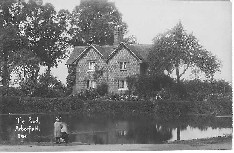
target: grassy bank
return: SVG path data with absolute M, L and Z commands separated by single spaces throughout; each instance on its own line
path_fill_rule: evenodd
M 226 135 L 228 136 L 223 136 L 208 138 L 197 139 L 189 140 L 182 140 L 170 142 L 167 143 L 171 144 L 186 144 L 195 145 L 210 144 L 218 144 L 230 142 L 232 143 L 232 135 Z

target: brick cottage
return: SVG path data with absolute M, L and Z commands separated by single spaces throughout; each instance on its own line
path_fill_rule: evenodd
M 121 42 L 122 36 L 117 32 L 115 32 L 114 37 L 114 44 L 111 46 L 108 45 L 104 46 L 100 46 L 95 44 L 91 44 L 87 46 L 75 46 L 73 51 L 70 56 L 70 57 L 65 65 L 71 66 L 75 66 L 76 72 L 76 77 L 75 84 L 73 88 L 73 94 L 81 92 L 83 90 L 91 88 L 96 88 L 100 84 L 104 82 L 108 85 L 108 93 L 122 93 L 128 90 L 126 79 L 126 77 L 138 74 L 141 75 L 146 74 L 147 66 L 147 56 L 150 49 L 152 45 L 146 44 L 128 44 Z M 93 74 L 98 71 L 102 71 L 102 75 L 98 78 Z

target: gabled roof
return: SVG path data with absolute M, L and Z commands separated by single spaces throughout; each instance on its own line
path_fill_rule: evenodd
M 76 46 L 70 56 L 66 63 L 66 65 L 72 65 L 77 63 L 74 63 L 85 55 L 90 48 L 93 48 L 103 59 L 104 60 L 106 61 L 107 57 L 108 59 L 109 53 L 107 52 L 112 52 L 113 50 L 113 46 L 101 46 L 94 44 L 87 46 Z
M 87 47 L 88 46 L 75 46 L 74 49 L 71 54 L 69 58 L 66 63 L 66 65 L 72 65 L 73 63 L 76 59 Z
M 121 43 L 117 46 L 111 46 L 107 45 L 105 46 L 101 46 L 94 44 L 93 44 L 89 46 L 76 46 L 68 59 L 66 64 L 68 65 L 77 64 L 74 62 L 78 60 L 91 48 L 93 48 L 102 56 L 103 60 L 107 61 L 111 59 L 118 51 L 124 47 L 125 48 L 131 52 L 133 56 L 134 56 L 139 60 L 146 62 L 148 54 L 152 45 L 148 44 L 132 44 L 128 45 L 124 43 Z
M 131 45 L 126 45 L 127 49 L 128 48 L 135 53 L 138 57 L 139 58 L 144 61 L 146 62 L 147 60 L 148 55 L 150 50 L 151 50 L 152 45 L 150 44 L 129 44 Z
M 119 50 L 123 49 L 121 48 L 123 47 L 130 51 L 131 54 L 137 58 L 137 59 L 143 61 L 141 62 L 145 62 L 147 61 L 147 57 L 151 47 L 153 46 L 150 44 L 130 44 L 128 45 L 124 43 L 120 43 L 120 44 L 117 49 L 113 51 L 110 55 L 108 59 L 109 61 Z
M 102 55 L 105 60 L 108 59 L 108 58 L 110 54 L 110 53 L 114 51 L 114 46 L 104 45 L 106 46 L 100 46 L 95 44 L 91 45 L 96 48 Z

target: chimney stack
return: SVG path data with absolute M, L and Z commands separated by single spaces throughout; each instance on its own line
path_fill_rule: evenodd
M 123 31 L 122 27 L 116 26 L 114 30 L 114 41 L 113 45 L 117 45 L 123 41 Z

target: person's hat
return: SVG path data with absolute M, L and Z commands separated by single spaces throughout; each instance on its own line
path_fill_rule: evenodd
M 61 119 L 61 117 L 56 117 L 56 121 L 60 121 Z

